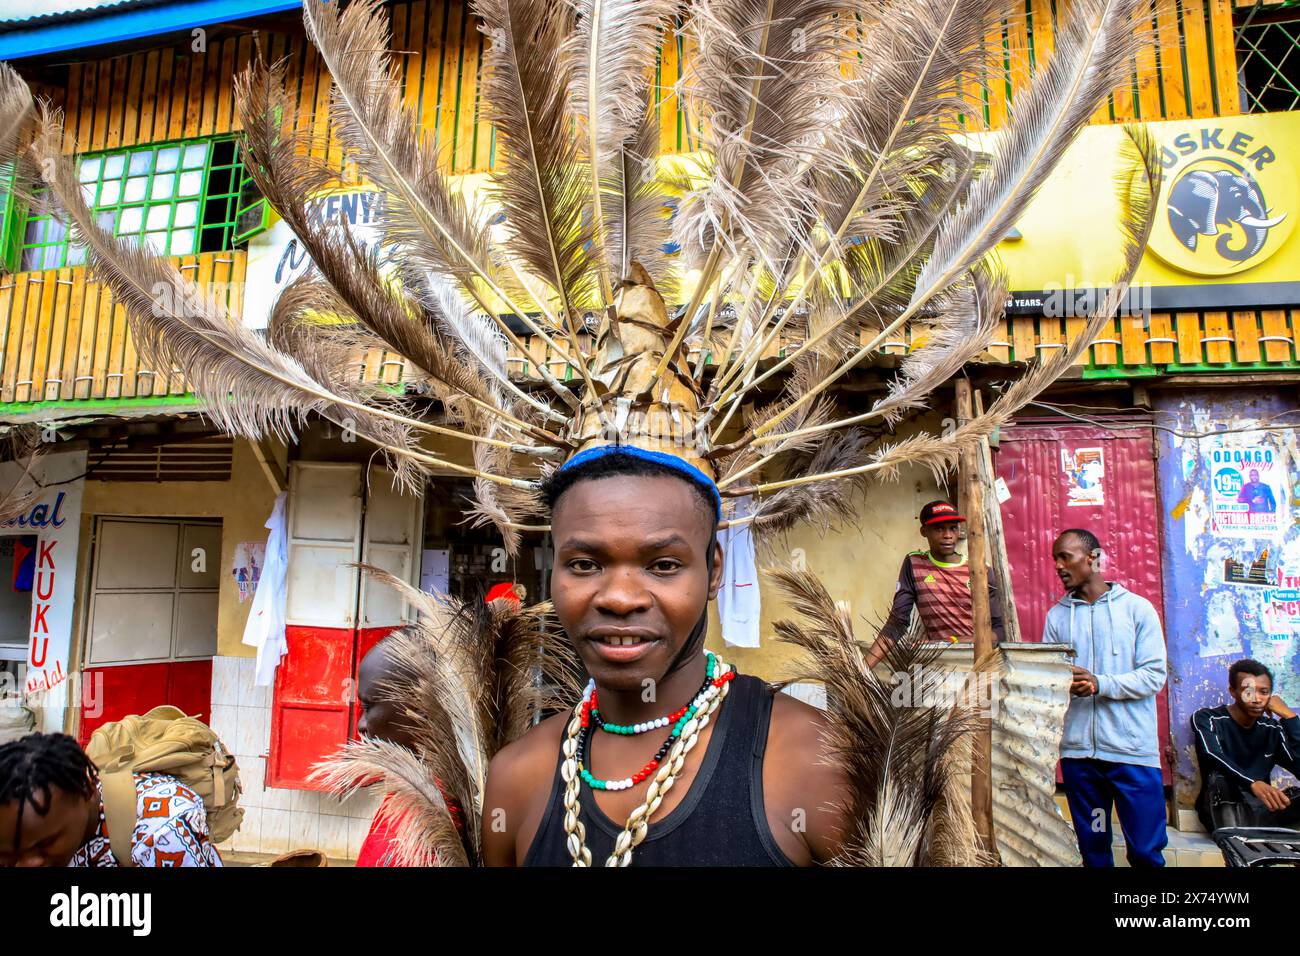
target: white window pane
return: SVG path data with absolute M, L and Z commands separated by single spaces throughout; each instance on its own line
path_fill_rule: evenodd
M 117 204 L 120 198 L 121 192 L 121 185 L 120 181 L 115 180 L 102 183 L 99 199 L 97 204 L 101 206 L 107 206 Z
M 196 196 L 200 194 L 202 183 L 202 173 L 197 171 L 181 173 L 178 192 L 179 196 Z
M 60 267 L 60 254 L 63 249 L 59 246 L 49 246 L 44 248 L 41 264 L 37 267 L 40 269 L 52 269 Z
M 80 170 L 80 181 L 84 183 L 93 181 L 99 178 L 102 161 L 102 157 L 96 157 L 82 160 Z
M 174 192 L 175 182 L 175 175 L 161 175 L 155 177 L 152 183 L 152 197 L 154 200 L 171 198 Z
M 146 223 L 146 228 L 150 230 L 157 230 L 161 229 L 165 230 L 168 227 L 170 207 L 166 205 L 150 206 L 147 217 Z
M 67 266 L 75 266 L 83 264 L 85 260 L 85 248 L 77 245 L 70 245 L 68 249 Z
M 198 204 L 194 202 L 177 204 L 173 226 L 180 227 L 194 226 L 197 222 L 197 212 Z
M 126 158 L 124 154 L 117 154 L 106 158 L 102 175 L 103 179 L 116 179 L 122 176 L 125 165 Z
M 167 250 L 167 232 L 156 232 L 146 234 L 146 242 L 156 254 L 165 254 Z
M 191 229 L 174 230 L 171 235 L 170 255 L 188 255 L 194 252 L 195 239 L 196 233 Z
M 171 147 L 166 147 L 158 151 L 156 169 L 160 172 L 175 170 L 178 166 L 181 150 L 180 146 L 173 146 Z
M 182 167 L 186 169 L 201 167 L 205 164 L 208 151 L 208 144 L 205 143 L 187 145 L 184 149 L 184 154 L 182 163 Z
M 143 175 L 149 173 L 152 167 L 153 155 L 152 151 L 134 152 L 130 155 L 129 169 L 129 175 Z
M 115 211 L 109 210 L 97 214 L 96 218 L 98 223 L 101 227 L 109 230 L 113 229 L 116 216 Z
M 85 202 L 91 205 L 95 204 L 95 194 L 96 184 L 93 182 L 83 184 L 81 188 Z
M 148 184 L 148 177 L 127 178 L 123 201 L 128 202 L 135 202 L 142 201 L 146 195 Z
M 118 231 L 120 235 L 132 234 L 140 232 L 143 219 L 143 211 L 141 207 L 131 207 L 122 210 L 119 222 Z

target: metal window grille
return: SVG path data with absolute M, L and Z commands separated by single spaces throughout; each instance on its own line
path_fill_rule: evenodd
M 112 229 L 116 235 L 130 237 L 164 255 L 178 256 L 230 248 L 243 172 L 238 141 L 228 138 L 164 144 L 85 155 L 78 160 L 79 177 L 85 197 L 103 226 Z M 26 218 L 19 238 L 20 268 L 25 271 L 74 266 L 84 262 L 85 248 L 70 243 L 64 223 L 34 207 Z
M 1240 7 L 1236 13 L 1236 51 L 1244 111 L 1249 113 L 1278 112 L 1300 109 L 1300 0 L 1257 0 L 1253 5 Z

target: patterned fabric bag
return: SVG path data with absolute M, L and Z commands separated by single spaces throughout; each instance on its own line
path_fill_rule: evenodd
M 143 715 L 131 715 L 96 729 L 85 751 L 99 769 L 109 836 L 114 855 L 122 866 L 131 866 L 131 835 L 135 829 L 137 806 L 134 774 L 152 772 L 172 775 L 197 794 L 205 804 L 210 836 L 213 844 L 224 842 L 239 828 L 244 812 L 238 805 L 241 789 L 236 761 L 209 726 L 171 706 L 163 705 Z

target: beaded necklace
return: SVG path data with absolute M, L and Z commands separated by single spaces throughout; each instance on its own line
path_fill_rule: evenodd
M 718 675 L 704 694 L 705 702 L 685 724 L 662 763 L 651 778 L 644 802 L 632 811 L 623 829 L 616 838 L 613 850 L 605 865 L 623 867 L 630 865 L 633 850 L 646 838 L 650 818 L 659 807 L 680 773 L 687 755 L 697 744 L 704 729 L 727 695 L 734 672 L 725 663 L 717 661 Z M 583 728 L 584 699 L 575 706 L 562 746 L 561 776 L 565 783 L 563 798 L 566 845 L 575 866 L 590 867 L 593 858 L 585 844 L 585 826 L 580 819 L 580 792 L 583 779 L 579 771 L 578 754 Z
M 577 765 L 582 780 L 594 790 L 620 791 L 638 785 L 654 773 L 686 725 L 709 699 L 708 695 L 733 678 L 734 670 L 715 678 L 716 658 L 707 651 L 706 678 L 693 699 L 672 716 L 673 726 L 667 738 L 652 759 L 633 775 L 619 780 L 605 780 L 595 777 L 585 767 L 584 756 L 589 753 L 593 724 L 599 726 L 596 711 L 596 696 L 593 685 L 589 685 L 588 693 L 584 695 L 583 709 L 580 717 L 582 729 L 578 744 Z M 644 727 L 651 729 L 645 724 L 636 724 L 634 728 Z M 632 729 L 631 733 L 641 733 L 645 731 Z M 655 726 L 663 726 L 656 721 Z
M 585 691 L 583 701 L 589 700 L 589 719 L 599 729 L 605 732 L 618 735 L 636 735 L 679 723 L 684 723 L 683 718 L 692 705 L 689 703 L 667 717 L 661 717 L 649 721 L 625 725 L 610 723 L 603 720 L 598 709 L 598 699 L 594 680 L 590 680 Z M 713 653 L 706 650 L 706 676 L 695 697 L 705 692 L 714 676 L 717 660 Z

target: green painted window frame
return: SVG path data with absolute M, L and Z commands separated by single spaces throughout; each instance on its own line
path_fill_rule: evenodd
M 151 143 L 78 155 L 75 162 L 79 178 L 91 191 L 86 198 L 104 225 L 108 216 L 115 234 L 136 236 L 163 255 L 184 255 L 232 249 L 239 195 L 245 176 L 241 145 L 237 137 L 222 136 Z M 34 210 L 23 216 L 11 239 L 11 261 L 22 272 L 82 265 L 85 252 L 71 244 L 66 231 L 54 218 Z M 182 176 L 198 175 L 197 192 L 181 196 Z M 189 204 L 194 204 L 194 223 L 179 223 L 176 216 Z M 190 244 L 181 246 L 174 241 L 186 231 L 193 232 Z M 175 163 L 167 154 L 175 150 Z M 124 228 L 124 221 L 132 223 L 132 228 Z
M 14 175 L 12 163 L 0 163 L 0 273 L 13 271 L 15 263 L 16 244 L 18 233 L 16 222 L 22 219 L 13 188 Z

